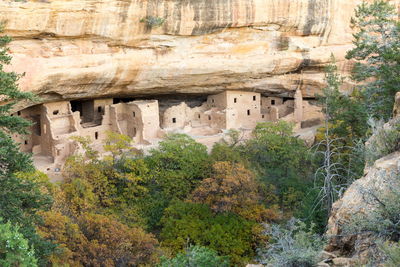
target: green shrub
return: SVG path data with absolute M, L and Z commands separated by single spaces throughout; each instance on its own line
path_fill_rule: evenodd
M 160 17 L 151 16 L 147 16 L 147 17 L 141 19 L 140 22 L 145 23 L 146 23 L 146 26 L 151 29 L 152 28 L 160 27 L 165 21 L 165 19 Z
M 261 264 L 283 267 L 308 267 L 315 266 L 318 260 L 318 256 L 323 247 L 324 243 L 322 237 L 314 233 L 312 224 L 309 229 L 302 221 L 295 219 L 291 219 L 285 226 L 273 225 L 266 229 L 265 234 L 269 237 L 271 242 L 264 248 L 258 251 L 259 260 Z
M 369 165 L 373 164 L 375 160 L 376 160 L 400 149 L 400 119 L 395 119 L 389 122 L 384 126 L 382 121 L 377 122 L 369 121 L 372 127 L 373 135 L 367 143 L 365 155 L 366 155 L 366 160 Z
M 12 226 L 10 222 L 4 224 L 0 217 L 0 266 L 7 267 L 17 266 L 22 267 L 31 267 L 38 266 L 34 251 L 28 244 L 28 242 L 20 232 L 18 226 Z
M 218 254 L 213 250 L 205 247 L 197 246 L 192 246 L 187 249 L 184 253 L 178 253 L 174 258 L 170 259 L 163 257 L 158 267 L 185 267 L 189 266 L 208 267 L 226 267 L 230 266 L 227 257 L 218 256 Z
M 251 261 L 255 254 L 254 249 L 257 241 L 257 226 L 259 225 L 252 221 L 246 220 L 232 213 L 217 214 L 213 214 L 211 209 L 206 205 L 180 201 L 175 201 L 164 212 L 164 216 L 161 221 L 163 227 L 160 236 L 162 245 L 168 248 L 174 253 L 179 253 L 188 245 L 193 245 L 206 246 L 214 250 L 219 254 L 228 256 L 233 264 L 242 265 Z
M 380 245 L 380 248 L 383 253 L 384 253 L 386 260 L 383 266 L 386 267 L 396 267 L 400 266 L 400 243 L 391 243 L 393 244 L 387 243 L 383 243 L 385 244 Z

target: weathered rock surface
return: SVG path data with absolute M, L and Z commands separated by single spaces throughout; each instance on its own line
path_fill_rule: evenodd
M 329 245 L 324 249 L 344 258 L 339 257 L 333 260 L 333 266 L 353 266 L 355 260 L 365 260 L 371 248 L 372 240 L 368 234 L 358 235 L 352 235 L 344 234 L 345 227 L 350 222 L 352 217 L 362 214 L 368 214 L 377 207 L 375 201 L 368 201 L 370 194 L 366 192 L 386 192 L 396 181 L 396 175 L 391 175 L 394 173 L 400 173 L 400 150 L 378 159 L 372 166 L 366 166 L 364 177 L 357 180 L 348 188 L 341 199 L 334 203 L 328 223 L 328 229 L 327 234 L 329 238 Z M 399 124 L 400 116 L 396 111 L 400 110 L 400 91 L 396 96 L 396 101 L 394 109 L 394 113 L 395 117 L 383 127 L 388 128 L 395 121 Z M 377 137 L 372 135 L 370 141 Z
M 350 19 L 359 0 L 136 0 L 76 0 L 18 1 L 2 0 L 0 4 L 0 20 L 7 21 L 5 33 L 15 38 L 10 47 L 13 57 L 13 70 L 27 73 L 20 83 L 23 89 L 41 94 L 43 101 L 123 95 L 130 96 L 185 93 L 200 94 L 216 93 L 226 89 L 244 89 L 292 96 L 297 87 L 301 89 L 304 97 L 312 97 L 323 85 L 323 73 L 322 66 L 328 62 L 331 53 L 335 54 L 342 71 L 348 71 L 350 64 L 343 61 L 345 53 L 351 46 L 351 36 Z M 164 18 L 165 22 L 160 27 L 150 28 L 140 20 L 147 16 Z
M 333 260 L 332 266 L 354 266 L 356 261 L 364 262 L 368 258 L 373 247 L 373 241 L 368 234 L 364 234 L 350 235 L 345 233 L 345 229 L 353 217 L 362 214 L 369 214 L 376 206 L 375 201 L 367 201 L 368 195 L 366 192 L 370 192 L 377 189 L 384 191 L 392 184 L 390 173 L 394 171 L 400 172 L 400 152 L 398 151 L 376 161 L 373 166 L 368 168 L 364 177 L 354 182 L 347 190 L 342 198 L 333 205 L 331 217 L 329 218 L 327 234 L 329 238 L 329 245 L 324 249 L 342 257 Z

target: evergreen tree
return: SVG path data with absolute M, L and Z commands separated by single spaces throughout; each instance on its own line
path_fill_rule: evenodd
M 327 85 L 322 91 L 322 95 L 318 97 L 323 111 L 325 115 L 325 124 L 323 128 L 319 129 L 317 136 L 317 143 L 314 147 L 318 168 L 315 173 L 314 203 L 312 213 L 312 217 L 316 216 L 317 221 L 313 220 L 318 225 L 319 229 L 323 229 L 327 222 L 333 204 L 340 196 L 351 182 L 355 179 L 361 177 L 364 166 L 364 157 L 358 153 L 357 145 L 364 142 L 367 130 L 367 116 L 365 107 L 356 89 L 351 95 L 340 92 L 343 79 L 338 73 L 333 55 L 331 58 L 332 63 L 327 66 L 325 78 Z M 320 214 L 326 214 L 321 226 Z
M 11 134 L 24 134 L 28 133 L 27 128 L 30 124 L 30 122 L 20 117 L 11 114 L 16 104 L 22 101 L 30 101 L 34 100 L 33 94 L 19 91 L 17 83 L 21 75 L 11 72 L 4 71 L 4 66 L 10 64 L 11 57 L 6 46 L 12 39 L 3 35 L 0 39 L 0 216 L 7 222 L 20 225 L 19 231 L 24 237 L 28 239 L 29 245 L 34 247 L 35 253 L 41 261 L 38 262 L 44 264 L 46 256 L 49 254 L 53 247 L 51 243 L 44 240 L 36 233 L 36 226 L 41 217 L 37 215 L 37 211 L 50 208 L 51 201 L 51 197 L 42 193 L 38 184 L 33 181 L 19 178 L 15 176 L 15 172 L 25 172 L 33 170 L 33 166 L 30 156 L 19 151 L 18 144 L 11 139 Z
M 363 93 L 365 102 L 369 115 L 378 119 L 382 118 L 386 120 L 391 117 L 394 96 L 396 92 L 400 90 L 400 26 L 397 20 L 397 12 L 395 7 L 383 0 L 376 0 L 371 4 L 364 2 L 356 9 L 356 16 L 352 20 L 352 24 L 358 30 L 354 35 L 354 48 L 348 52 L 346 58 L 356 60 L 356 62 L 353 72 L 353 79 L 357 82 L 362 82 Z
M 349 144 L 353 139 L 364 138 L 368 129 L 367 118 L 367 114 L 358 90 L 355 88 L 351 94 L 347 94 L 340 92 L 340 88 L 343 82 L 343 78 L 338 74 L 338 70 L 335 63 L 335 59 L 332 54 L 331 59 L 331 64 L 328 65 L 325 70 L 326 73 L 325 78 L 328 86 L 322 89 L 322 95 L 318 97 L 320 102 L 328 124 L 330 125 L 330 130 L 334 136 L 343 138 L 344 143 Z
M 19 231 L 18 227 L 13 226 L 9 223 L 1 223 L 2 219 L 0 217 L 0 266 L 7 267 L 17 266 L 24 267 L 33 267 L 37 266 L 37 260 L 34 253 L 33 249 L 29 247 L 27 240 L 24 237 Z
M 4 66 L 10 64 L 11 58 L 7 47 L 5 46 L 12 40 L 7 36 L 0 36 L 0 174 L 12 173 L 16 171 L 20 171 L 26 169 L 30 169 L 32 166 L 28 155 L 18 152 L 17 144 L 11 140 L 9 135 L 14 133 L 21 134 L 27 134 L 27 128 L 30 124 L 30 122 L 22 118 L 11 114 L 14 107 L 17 103 L 23 100 L 33 100 L 34 98 L 33 94 L 19 91 L 17 83 L 21 76 L 14 72 L 8 72 L 4 71 Z
M 365 142 L 368 129 L 368 125 L 367 121 L 368 117 L 365 105 L 357 89 L 350 94 L 341 93 L 339 89 L 342 84 L 343 79 L 338 73 L 333 55 L 331 58 L 332 63 L 326 67 L 326 72 L 325 79 L 327 83 L 327 87 L 323 88 L 322 95 L 318 97 L 326 119 L 324 128 L 320 129 L 317 139 L 324 147 L 329 146 L 333 149 L 334 155 L 331 162 L 340 165 L 344 168 L 338 175 L 344 178 L 340 183 L 346 183 L 351 180 L 359 178 L 362 174 L 364 166 L 364 158 L 358 149 L 358 144 Z

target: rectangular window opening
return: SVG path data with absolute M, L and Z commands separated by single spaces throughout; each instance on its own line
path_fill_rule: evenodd
M 98 112 L 101 113 L 102 111 L 102 107 L 100 105 L 98 108 Z
M 256 96 L 253 96 L 253 101 L 256 101 Z
M 234 103 L 237 103 L 237 98 L 234 98 Z
M 271 105 L 275 105 L 275 100 L 271 100 Z
M 54 110 L 53 113 L 53 115 L 58 115 L 59 114 L 59 110 Z
M 250 113 L 250 110 L 247 110 L 247 114 L 249 117 Z
M 97 141 L 99 134 L 98 136 L 98 132 L 95 132 L 95 138 Z
M 211 120 L 211 116 L 208 116 L 208 120 Z
M 136 115 L 134 111 L 133 113 L 133 117 L 137 116 Z
M 172 118 L 172 122 L 175 123 L 176 123 L 176 118 Z

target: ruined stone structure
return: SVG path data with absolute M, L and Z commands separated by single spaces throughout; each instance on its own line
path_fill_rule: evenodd
M 264 97 L 260 93 L 228 90 L 222 93 L 208 96 L 207 101 L 201 105 L 191 108 L 184 102 L 170 107 L 160 112 L 157 100 L 145 100 L 115 103 L 119 102 L 110 98 L 78 101 L 62 101 L 37 105 L 17 112 L 14 116 L 21 116 L 32 121 L 31 136 L 25 137 L 16 135 L 15 139 L 20 143 L 23 151 L 33 153 L 36 165 L 40 168 L 60 170 L 67 157 L 73 154 L 78 148 L 78 144 L 70 137 L 77 136 L 89 137 L 92 141 L 95 149 L 102 151 L 102 145 L 108 131 L 114 132 L 130 136 L 137 145 L 150 145 L 159 140 L 165 133 L 177 131 L 184 132 L 194 137 L 218 135 L 229 129 L 237 129 L 250 132 L 258 122 L 284 120 L 296 123 L 297 128 L 301 128 L 301 123 L 312 120 L 317 125 L 321 118 L 320 108 L 309 104 L 301 98 L 301 93 L 296 92 L 294 99 L 285 99 L 277 97 Z M 308 127 L 312 126 L 309 122 Z
M 95 149 L 102 151 L 102 145 L 108 131 L 112 131 L 118 133 L 128 135 L 138 144 L 148 144 L 153 140 L 158 138 L 159 131 L 158 100 L 144 101 L 134 101 L 127 103 L 123 103 L 113 104 L 113 99 L 95 99 L 97 100 L 75 101 L 63 101 L 43 104 L 25 109 L 14 114 L 16 116 L 21 116 L 32 121 L 31 135 L 26 137 L 15 135 L 15 139 L 21 144 L 21 150 L 25 152 L 29 152 L 33 153 L 34 161 L 38 168 L 44 171 L 52 171 L 59 172 L 67 157 L 73 154 L 78 148 L 78 143 L 71 137 L 76 136 L 89 137 L 92 141 Z
M 206 145 L 210 146 L 221 138 L 225 130 L 234 129 L 250 132 L 259 122 L 283 120 L 295 123 L 297 129 L 308 127 L 318 124 L 321 118 L 321 113 L 319 108 L 303 100 L 300 90 L 296 91 L 293 99 L 277 97 L 262 96 L 260 93 L 235 90 L 228 90 L 221 93 L 208 96 L 206 101 L 200 106 L 190 107 L 184 102 L 170 107 L 160 112 L 157 100 L 145 100 L 116 103 L 120 100 L 109 98 L 104 99 L 63 101 L 41 104 L 19 111 L 14 115 L 24 117 L 32 121 L 31 135 L 27 137 L 15 136 L 16 140 L 20 143 L 22 151 L 33 153 L 36 166 L 43 171 L 60 171 L 67 157 L 76 152 L 79 146 L 72 136 L 90 137 L 96 150 L 102 151 L 103 142 L 108 131 L 114 132 L 130 136 L 137 145 L 150 145 L 155 143 L 167 132 L 181 132 L 191 135 L 201 143 L 204 137 L 215 137 L 205 142 Z
M 89 137 L 93 143 L 94 148 L 101 152 L 104 141 L 109 131 L 126 135 L 131 137 L 137 145 L 145 146 L 157 143 L 160 138 L 169 132 L 183 132 L 202 142 L 204 137 L 216 137 L 207 141 L 209 146 L 222 138 L 225 130 L 234 129 L 250 132 L 258 122 L 284 120 L 296 123 L 297 130 L 301 128 L 302 123 L 308 122 L 307 127 L 320 123 L 321 115 L 319 108 L 303 100 L 300 91 L 296 92 L 293 99 L 285 99 L 278 97 L 267 97 L 255 92 L 228 90 L 222 93 L 208 96 L 206 101 L 199 106 L 191 107 L 184 102 L 169 107 L 160 112 L 158 100 L 141 100 L 126 102 L 109 98 L 104 99 L 63 101 L 41 104 L 16 112 L 14 116 L 21 116 L 32 121 L 31 135 L 24 137 L 15 135 L 15 139 L 20 142 L 22 151 L 33 153 L 36 166 L 40 169 L 47 172 L 59 172 L 67 158 L 79 149 L 78 143 L 71 137 L 76 136 Z
M 162 120 L 162 128 L 169 129 L 182 129 L 188 132 L 194 131 L 199 132 L 195 129 L 201 128 L 204 130 L 208 129 L 208 132 L 219 132 L 224 129 L 244 129 L 251 130 L 256 126 L 257 122 L 270 121 L 276 121 L 280 119 L 298 124 L 303 123 L 303 112 L 305 120 L 315 119 L 315 125 L 321 117 L 320 110 L 318 107 L 310 105 L 307 101 L 303 101 L 301 92 L 297 91 L 293 99 L 285 99 L 278 97 L 264 97 L 260 93 L 229 90 L 219 94 L 209 96 L 206 103 L 199 107 L 191 108 L 184 103 L 177 105 L 171 107 L 164 112 Z M 311 121 L 308 126 L 311 126 Z

